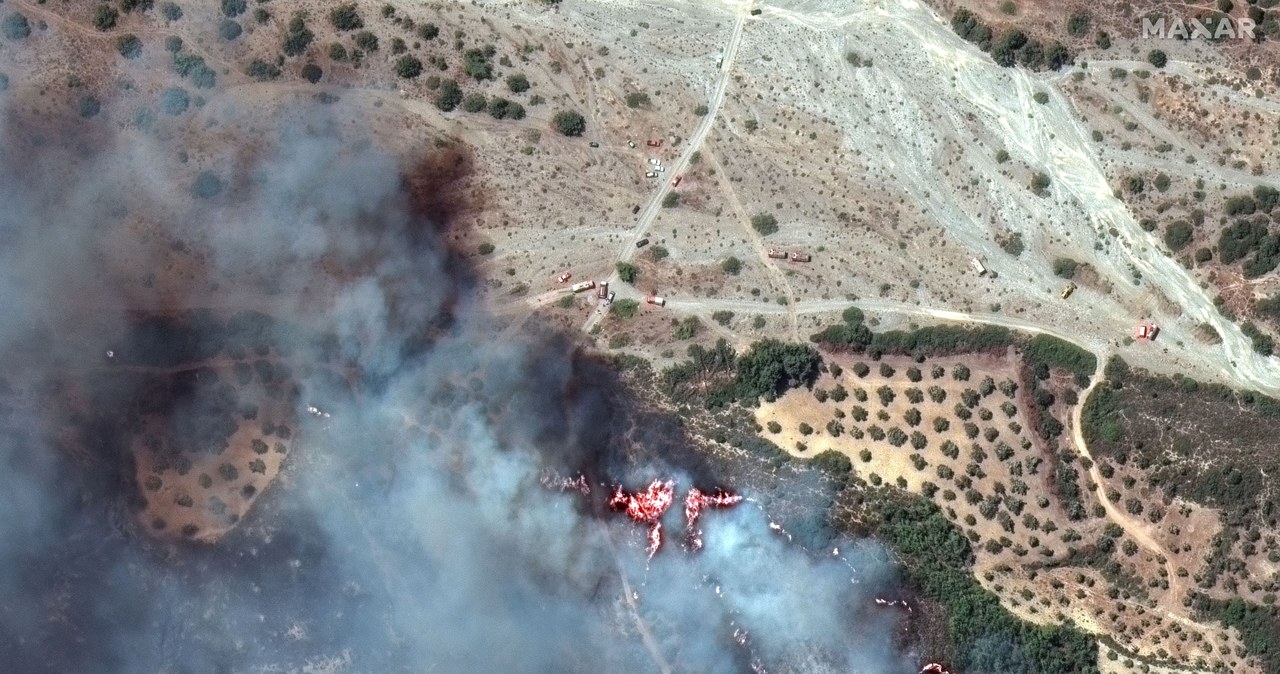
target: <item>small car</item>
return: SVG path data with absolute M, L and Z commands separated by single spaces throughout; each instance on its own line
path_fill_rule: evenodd
M 599 147 L 599 143 L 594 141 L 589 142 L 589 146 L 593 148 L 597 148 Z
M 616 291 L 610 291 L 606 299 L 606 305 L 612 304 L 616 295 Z
M 559 283 L 564 283 L 568 282 L 571 278 L 573 274 L 566 272 L 561 275 L 557 279 Z

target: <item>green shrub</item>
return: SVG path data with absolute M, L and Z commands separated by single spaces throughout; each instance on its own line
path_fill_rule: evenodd
M 484 94 L 477 92 L 473 92 L 465 96 L 462 102 L 462 107 L 464 111 L 471 113 L 480 112 L 486 108 L 487 100 Z
M 277 79 L 281 74 L 281 69 L 273 64 L 267 62 L 261 59 L 254 59 L 246 68 L 246 74 L 251 77 L 259 81 L 267 81 Z
M 436 24 L 428 22 L 418 26 L 417 33 L 418 37 L 425 41 L 430 41 L 435 39 L 439 34 L 439 29 Z
M 1059 257 L 1054 260 L 1053 269 L 1055 275 L 1065 279 L 1072 279 L 1076 273 L 1079 263 L 1073 259 L 1069 258 Z
M 209 199 L 217 196 L 223 191 L 224 187 L 223 181 L 216 175 L 208 171 L 204 171 L 199 174 L 193 184 L 192 194 L 200 199 Z
M 188 109 L 190 101 L 189 95 L 187 91 L 180 87 L 171 87 L 162 91 L 160 98 L 160 106 L 162 111 L 170 115 L 179 115 L 183 113 Z
M 445 112 L 454 111 L 463 100 L 463 94 L 460 87 L 454 79 L 444 79 L 440 84 L 436 97 L 435 103 L 438 109 Z
M 626 95 L 625 100 L 628 107 L 633 109 L 643 107 L 648 108 L 650 105 L 650 98 L 647 93 L 637 92 L 631 92 Z
M 585 130 L 586 122 L 582 115 L 575 111 L 566 110 L 557 112 L 553 118 L 553 125 L 557 131 L 563 135 L 572 137 L 581 136 Z
M 505 81 L 509 90 L 514 93 L 521 93 L 526 91 L 530 88 L 530 84 L 526 76 L 521 73 L 517 73 L 508 76 Z
M 119 12 L 114 8 L 109 5 L 103 5 L 96 6 L 93 16 L 93 25 L 100 31 L 106 31 L 115 27 L 119 17 Z
M 1079 376 L 1086 378 L 1091 377 L 1097 370 L 1097 359 L 1092 353 L 1073 344 L 1049 335 L 1039 334 L 1029 340 L 1024 350 L 1024 355 L 1028 363 L 1033 369 L 1041 365 L 1065 369 Z
M 80 98 L 78 105 L 78 111 L 81 117 L 87 118 L 91 118 L 99 114 L 101 110 L 101 102 L 94 95 L 85 95 Z
M 127 59 L 134 59 L 141 55 L 142 51 L 142 42 L 136 35 L 130 34 L 126 34 L 117 38 L 116 43 L 116 47 L 121 56 Z
M 633 299 L 622 299 L 614 302 L 610 307 L 610 313 L 621 318 L 631 318 L 638 312 L 639 302 Z
M 489 46 L 483 49 L 477 48 L 467 49 L 463 56 L 464 62 L 464 71 L 475 80 L 485 80 L 493 78 L 493 69 L 491 58 L 494 52 L 493 47 Z
M 495 96 L 490 101 L 488 105 L 488 111 L 490 115 L 496 119 L 506 119 L 508 118 L 518 120 L 524 118 L 525 114 L 524 108 L 519 104 L 504 98 Z
M 1178 220 L 1167 225 L 1164 237 L 1165 244 L 1173 251 L 1179 251 L 1191 242 L 1193 235 L 1192 225 L 1187 220 Z
M 1041 194 L 1050 187 L 1051 182 L 1048 176 L 1042 172 L 1038 172 L 1033 175 L 1030 185 L 1032 190 L 1037 194 Z
M 230 19 L 225 19 L 220 23 L 219 31 L 222 38 L 228 41 L 232 41 L 236 39 L 242 34 L 243 30 L 239 23 Z
M 318 83 L 323 76 L 323 69 L 319 66 L 313 63 L 305 64 L 300 71 L 301 76 L 308 82 L 313 84 Z
M 161 13 L 166 20 L 171 21 L 177 21 L 183 17 L 183 11 L 180 6 L 172 2 L 166 2 L 161 4 Z
M 1156 49 L 1149 52 L 1147 56 L 1147 61 L 1157 68 L 1164 68 L 1168 60 L 1167 55 L 1161 50 Z
M 621 280 L 627 283 L 634 283 L 638 276 L 638 269 L 632 264 L 625 262 L 617 262 L 615 268 Z
M 1252 322 L 1247 322 L 1241 325 L 1242 332 L 1250 339 L 1254 350 L 1258 353 L 1264 356 L 1271 356 L 1274 351 L 1274 341 L 1272 337 L 1264 333 Z
M 26 16 L 18 12 L 14 12 L 7 15 L 0 25 L 0 29 L 6 38 L 12 40 L 18 40 L 28 38 L 31 32 L 29 22 Z
M 365 30 L 357 33 L 354 38 L 355 45 L 360 49 L 368 53 L 376 52 L 379 48 L 379 40 L 377 36 L 370 31 Z
M 339 31 L 347 31 L 356 30 L 364 27 L 364 23 L 355 3 L 345 3 L 332 8 L 329 14 L 330 21 L 334 28 Z
M 236 17 L 244 13 L 247 8 L 247 4 L 246 0 L 221 0 L 221 9 L 225 17 Z
M 776 233 L 779 229 L 776 217 L 769 213 L 759 213 L 751 217 L 751 224 L 756 231 L 763 236 L 767 236 Z
M 297 56 L 302 54 L 310 45 L 314 39 L 314 33 L 307 27 L 304 16 L 300 13 L 295 13 L 288 25 L 282 49 L 286 56 Z
M 165 50 L 173 54 L 176 54 L 182 50 L 184 44 L 182 38 L 178 36 L 169 36 L 165 38 Z
M 1076 37 L 1083 36 L 1089 29 L 1091 18 L 1088 12 L 1081 10 L 1077 10 L 1070 15 L 1066 23 L 1066 30 L 1069 35 Z

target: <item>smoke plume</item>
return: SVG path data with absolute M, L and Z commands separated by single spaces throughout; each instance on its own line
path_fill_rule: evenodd
M 895 581 L 877 547 L 843 542 L 841 555 L 809 553 L 770 530 L 766 514 L 752 501 L 702 515 L 703 550 L 686 553 L 674 537 L 652 561 L 644 555 L 644 533 L 604 505 L 613 483 L 638 488 L 655 478 L 676 480 L 678 491 L 737 487 L 735 477 L 698 458 L 674 420 L 644 410 L 609 368 L 582 354 L 568 338 L 532 330 L 497 339 L 505 327 L 478 301 L 476 278 L 452 241 L 479 203 L 469 155 L 457 145 L 399 157 L 335 119 L 343 106 L 301 100 L 271 110 L 210 104 L 204 113 L 228 130 L 249 118 L 274 120 L 250 142 L 232 143 L 214 131 L 161 134 L 120 131 L 107 121 L 37 118 L 16 103 L 4 110 L 0 146 L 0 296 L 3 300 L 0 455 L 0 659 L 14 672 L 572 672 L 915 672 L 898 652 L 899 614 L 875 608 L 871 598 Z M 213 543 L 154 537 L 136 514 L 152 497 L 137 480 L 133 439 L 149 418 L 181 438 L 221 437 L 219 406 L 288 405 L 293 430 L 285 467 L 239 523 Z M 261 393 L 233 393 L 231 363 L 252 363 L 268 386 Z M 540 480 L 546 475 L 585 476 L 591 494 L 547 489 Z M 673 532 L 681 528 L 677 506 L 666 521 Z

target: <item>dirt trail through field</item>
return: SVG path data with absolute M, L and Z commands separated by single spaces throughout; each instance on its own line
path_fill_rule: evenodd
M 687 142 L 682 153 L 670 166 L 672 177 L 681 175 L 688 165 L 692 154 L 698 150 L 715 122 L 723 102 L 729 81 L 729 75 L 742 38 L 746 21 L 746 10 L 740 10 L 723 53 L 721 68 L 708 104 L 708 110 Z M 646 236 L 661 209 L 664 198 L 673 189 L 671 183 L 664 178 L 658 185 L 648 204 L 640 215 L 630 237 L 625 240 L 618 251 L 617 261 L 630 261 L 638 251 L 636 243 Z M 597 325 L 604 315 L 602 311 L 594 311 L 581 329 L 587 333 Z M 615 271 L 607 281 L 612 285 L 619 277 Z
M 1089 478 L 1098 488 L 1097 496 L 1109 519 L 1122 528 L 1124 532 L 1159 559 L 1163 559 L 1169 586 L 1168 599 L 1164 604 L 1169 613 L 1180 612 L 1182 585 L 1174 567 L 1174 555 L 1151 535 L 1147 527 L 1120 510 L 1106 496 L 1104 486 L 1105 482 L 1100 469 L 1100 465 L 1091 454 L 1083 435 L 1082 415 L 1088 397 L 1103 380 L 1100 372 L 1079 396 L 1080 403 L 1073 408 L 1071 420 L 1073 442 L 1082 457 L 1090 460 Z M 1105 354 L 1096 354 L 1101 365 Z

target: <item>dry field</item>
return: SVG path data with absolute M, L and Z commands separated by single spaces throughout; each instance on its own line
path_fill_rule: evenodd
M 1055 453 L 1029 426 L 1025 411 L 1028 406 L 1020 379 L 1016 357 L 966 356 L 931 359 L 919 365 L 907 359 L 886 359 L 859 378 L 856 358 L 828 357 L 841 373 L 823 375 L 812 391 L 797 389 L 759 408 L 755 416 L 764 436 L 796 456 L 811 457 L 828 450 L 847 454 L 859 476 L 870 483 L 894 485 L 931 498 L 969 537 L 976 555 L 975 573 L 983 585 L 997 594 L 1005 607 L 1027 620 L 1044 624 L 1072 622 L 1089 632 L 1116 640 L 1099 655 L 1110 671 L 1140 671 L 1142 664 L 1165 665 L 1171 672 L 1219 668 L 1247 672 L 1252 665 L 1238 656 L 1239 638 L 1215 625 L 1194 622 L 1182 602 L 1186 580 L 1169 581 L 1167 567 L 1181 579 L 1198 571 L 1204 560 L 1204 544 L 1218 532 L 1215 513 L 1179 501 L 1164 503 L 1168 514 L 1151 531 L 1164 546 L 1177 551 L 1172 561 L 1158 557 L 1125 533 L 1134 520 L 1115 523 L 1096 514 L 1071 521 L 1055 473 Z M 1154 509 L 1160 502 L 1117 471 L 1098 488 L 1120 504 L 1137 497 Z M 1099 503 L 1087 472 L 1076 462 L 1084 505 L 1091 513 Z M 967 379 L 957 379 L 957 370 L 970 370 Z M 1065 408 L 1053 411 L 1066 419 Z

